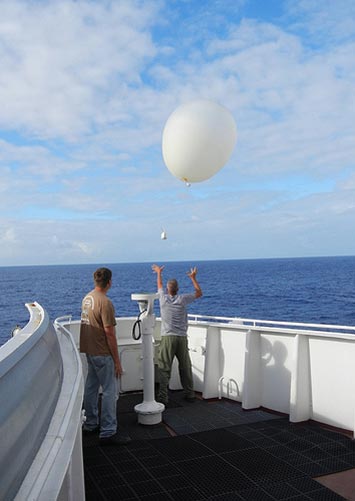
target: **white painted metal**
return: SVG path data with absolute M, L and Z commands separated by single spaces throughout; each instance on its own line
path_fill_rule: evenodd
M 339 427 L 353 430 L 354 421 L 355 397 L 355 344 L 347 339 L 331 338 L 323 339 L 311 337 L 309 341 L 310 345 L 311 376 L 312 414 L 312 418 L 317 421 L 326 422 L 331 425 Z
M 202 396 L 207 399 L 215 397 L 219 390 L 218 383 L 222 375 L 221 364 L 222 357 L 221 356 L 221 337 L 220 330 L 218 327 L 211 325 L 205 325 L 206 333 L 206 343 L 204 347 L 205 353 L 205 361 L 203 373 L 203 385 Z
M 260 333 L 248 330 L 246 334 L 245 359 L 244 369 L 243 392 L 242 407 L 245 409 L 251 409 L 259 407 L 261 405 L 262 397 L 261 374 L 261 340 Z M 242 360 L 242 356 L 239 355 L 238 359 Z
M 229 398 L 238 401 L 242 401 L 243 386 L 245 366 L 245 357 L 239 355 L 245 353 L 246 333 L 245 331 L 239 330 L 237 336 L 234 330 L 224 329 L 223 326 L 220 330 L 220 341 L 221 345 L 220 354 L 220 376 L 225 376 L 222 385 L 222 397 Z M 235 356 L 236 352 L 239 354 L 237 361 Z M 228 383 L 235 380 L 235 384 Z M 237 384 L 237 392 L 235 387 Z
M 80 360 L 71 337 L 59 335 L 54 329 L 45 311 L 36 303 L 26 304 L 30 314 L 30 321 L 16 336 L 0 348 L 0 386 L 1 400 L 0 423 L 1 442 L 0 451 L 0 498 L 21 500 L 57 500 L 84 499 L 84 484 L 81 442 L 81 409 L 83 382 Z
M 292 423 L 311 419 L 355 432 L 355 327 L 330 325 L 279 322 L 248 319 L 189 315 L 189 325 L 188 334 L 195 389 L 202 393 L 203 398 L 218 398 L 220 389 L 219 382 L 223 376 L 221 395 L 228 398 L 228 381 L 234 380 L 238 386 L 239 392 L 235 391 L 233 383 L 229 383 L 229 398 L 241 402 L 244 409 L 263 407 L 288 414 Z M 134 319 L 117 318 L 117 334 L 119 347 L 134 348 L 133 341 L 129 339 Z M 173 390 L 181 388 L 177 366 L 174 362 L 170 386 Z M 154 328 L 155 350 L 159 346 L 160 336 L 160 319 L 156 319 L 156 324 Z M 138 363 L 135 371 L 142 371 Z
M 120 379 L 120 388 L 121 392 L 138 391 L 143 390 L 143 375 L 142 360 L 143 360 L 141 343 L 135 345 L 121 346 L 119 350 L 121 363 L 123 371 L 124 371 Z
M 238 383 L 232 378 L 228 378 L 224 376 L 222 376 L 219 380 L 219 392 L 218 397 L 221 401 L 222 397 L 223 384 L 226 384 L 227 390 L 227 399 L 229 399 L 232 394 L 233 390 L 233 386 L 237 394 L 238 397 L 240 393 Z
M 292 375 L 290 393 L 290 422 L 296 422 L 305 421 L 311 418 L 312 414 L 311 372 L 311 369 L 309 347 L 309 337 L 307 336 L 295 335 L 294 340 L 293 355 L 292 360 L 293 366 L 291 370 Z
M 152 425 L 160 423 L 162 419 L 162 413 L 165 409 L 164 404 L 155 401 L 154 392 L 155 385 L 154 378 L 154 356 L 153 333 L 155 324 L 154 301 L 159 295 L 155 293 L 137 293 L 131 295 L 132 300 L 138 301 L 140 312 L 141 333 L 142 339 L 143 375 L 143 402 L 135 406 L 134 409 L 138 416 L 138 423 L 145 425 Z

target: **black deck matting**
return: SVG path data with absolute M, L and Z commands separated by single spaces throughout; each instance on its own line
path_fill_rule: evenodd
M 224 501 L 235 500 L 265 501 L 270 500 L 339 500 L 344 499 L 311 478 L 355 467 L 355 442 L 342 434 L 325 429 L 313 423 L 301 424 L 291 424 L 288 419 L 261 411 L 243 411 L 240 404 L 223 401 L 212 402 L 198 401 L 192 404 L 183 402 L 180 394 L 173 395 L 173 401 L 162 416 L 170 428 L 164 425 L 144 426 L 137 424 L 137 417 L 133 410 L 134 406 L 142 401 L 142 395 L 122 396 L 119 405 L 119 421 L 121 428 L 128 432 L 134 440 L 127 446 L 99 448 L 97 436 L 83 439 L 86 497 L 87 501 L 112 500 L 199 500 L 212 499 Z M 183 434 L 182 428 L 194 431 Z M 178 436 L 171 436 L 172 429 Z

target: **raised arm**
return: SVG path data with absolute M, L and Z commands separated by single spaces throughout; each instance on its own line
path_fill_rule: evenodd
M 190 272 L 187 272 L 187 274 L 190 278 L 194 287 L 195 291 L 195 297 L 198 298 L 202 296 L 203 294 L 200 286 L 196 278 L 197 272 L 197 268 L 195 267 L 193 268 L 191 268 Z
M 159 266 L 155 264 L 152 265 L 152 269 L 157 275 L 157 288 L 158 290 L 162 288 L 163 288 L 162 273 L 164 266 Z

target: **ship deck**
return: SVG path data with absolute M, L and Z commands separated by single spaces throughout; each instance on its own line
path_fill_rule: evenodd
M 279 500 L 330 500 L 355 499 L 355 441 L 342 432 L 324 427 L 314 422 L 291 424 L 288 417 L 263 410 L 243 410 L 239 403 L 226 400 L 205 401 L 199 398 L 193 403 L 185 402 L 181 391 L 170 392 L 170 402 L 163 414 L 163 422 L 158 425 L 146 426 L 138 424 L 134 406 L 142 401 L 142 393 L 126 394 L 120 397 L 118 408 L 119 428 L 131 436 L 132 441 L 128 446 L 110 447 L 99 447 L 97 437 L 83 437 L 84 464 L 86 497 L 87 501 L 112 500 L 174 500 L 193 501 L 210 499 L 221 500 Z

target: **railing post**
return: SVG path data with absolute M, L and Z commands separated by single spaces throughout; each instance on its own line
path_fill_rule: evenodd
M 291 376 L 290 399 L 290 422 L 299 422 L 307 420 L 312 417 L 312 405 L 311 382 L 310 367 L 309 344 L 308 336 L 303 336 L 296 334 L 294 341 L 294 354 L 292 371 Z
M 246 334 L 245 364 L 244 371 L 244 382 L 242 398 L 242 407 L 245 409 L 252 409 L 260 407 L 261 403 L 260 365 L 261 355 L 261 341 L 259 332 L 249 330 Z
M 220 359 L 221 355 L 221 340 L 220 329 L 215 326 L 208 326 L 206 336 L 206 345 L 205 358 L 203 382 L 203 398 L 207 399 L 210 398 L 215 398 L 219 393 L 219 380 L 221 371 L 220 367 L 221 363 Z

